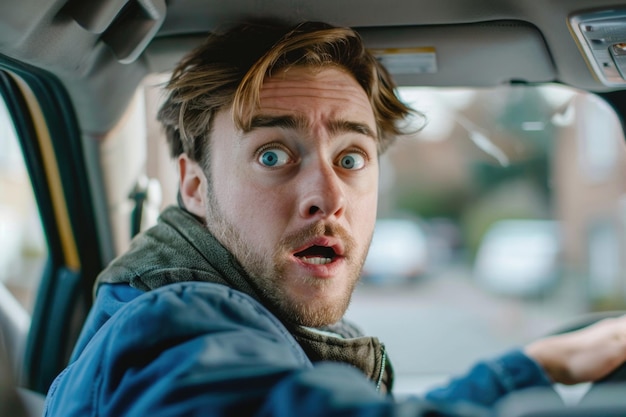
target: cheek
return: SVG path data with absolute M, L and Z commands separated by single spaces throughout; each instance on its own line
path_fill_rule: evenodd
M 237 179 L 232 176 L 230 180 L 221 184 L 218 197 L 222 213 L 255 248 L 272 248 L 280 238 L 282 232 L 285 228 L 291 212 L 289 204 L 291 200 L 288 194 L 283 191 L 272 188 L 264 188 L 259 183 L 249 179 L 241 180 Z
M 375 195 L 371 197 L 363 200 L 361 205 L 358 210 L 357 218 L 359 222 L 361 232 L 364 238 L 369 237 L 373 231 L 376 219 L 377 213 L 377 196 Z
M 376 181 L 371 186 L 364 189 L 352 198 L 348 198 L 349 208 L 346 213 L 352 228 L 355 236 L 359 242 L 366 242 L 370 237 L 373 231 L 377 214 L 378 195 Z

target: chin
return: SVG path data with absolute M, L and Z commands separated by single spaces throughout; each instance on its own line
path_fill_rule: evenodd
M 297 324 L 309 327 L 320 327 L 333 324 L 339 321 L 343 316 L 349 304 L 350 297 L 341 296 L 331 298 L 325 297 L 322 299 L 300 298 L 296 300 L 292 300 L 287 307 L 288 314 Z

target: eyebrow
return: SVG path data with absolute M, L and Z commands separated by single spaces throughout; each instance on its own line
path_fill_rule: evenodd
M 274 127 L 295 130 L 305 130 L 309 125 L 308 121 L 305 117 L 289 115 L 278 116 L 262 115 L 257 115 L 252 118 L 249 131 L 260 128 Z M 327 122 L 327 127 L 331 134 L 335 135 L 343 133 L 356 133 L 370 137 L 375 140 L 378 139 L 376 134 L 368 125 L 364 123 L 339 119 L 335 119 Z

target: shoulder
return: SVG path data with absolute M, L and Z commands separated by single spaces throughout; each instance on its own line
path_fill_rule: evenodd
M 95 307 L 95 316 L 99 306 L 101 312 L 110 317 L 100 331 L 105 334 L 113 333 L 117 336 L 115 343 L 140 343 L 146 336 L 177 340 L 181 337 L 191 337 L 218 332 L 228 329 L 236 328 L 242 331 L 260 331 L 274 334 L 300 350 L 299 346 L 281 322 L 268 310 L 250 296 L 221 284 L 201 282 L 183 282 L 164 286 L 151 291 L 142 292 L 126 286 L 112 285 L 104 285 L 99 292 Z
M 113 315 L 94 338 L 108 346 L 107 351 L 115 354 L 146 349 L 146 344 L 159 344 L 159 349 L 168 349 L 187 341 L 202 339 L 204 346 L 228 343 L 228 350 L 220 352 L 225 357 L 231 355 L 236 358 L 240 353 L 247 356 L 250 340 L 261 346 L 270 339 L 272 343 L 279 342 L 281 346 L 289 352 L 291 357 L 303 364 L 308 362 L 306 356 L 293 337 L 274 315 L 250 296 L 220 284 L 197 282 L 185 282 L 165 286 L 145 293 L 128 302 Z M 257 356 L 267 355 L 268 352 L 256 351 Z
M 73 410 L 78 416 L 88 410 L 104 409 L 115 399 L 120 407 L 140 403 L 133 400 L 133 396 L 140 392 L 153 402 L 166 395 L 182 398 L 187 395 L 183 389 L 190 384 L 199 389 L 220 386 L 234 378 L 246 380 L 257 378 L 270 370 L 307 369 L 312 365 L 300 347 L 282 324 L 265 308 L 249 296 L 219 284 L 196 282 L 187 282 L 165 286 L 139 295 L 123 303 L 101 326 L 76 354 L 73 362 L 55 381 L 48 396 L 48 408 Z M 112 296 L 107 291 L 120 289 L 103 287 L 105 291 L 98 295 L 104 298 Z M 111 416 L 125 413 L 111 412 Z M 86 390 L 85 395 L 76 396 Z
M 201 282 L 184 282 L 168 285 L 144 293 L 119 309 L 112 325 L 121 327 L 132 326 L 134 321 L 139 321 L 143 323 L 152 322 L 161 333 L 167 325 L 174 326 L 170 330 L 176 333 L 182 326 L 186 331 L 201 332 L 215 330 L 228 323 L 242 325 L 274 332 L 284 336 L 290 335 L 288 331 L 274 315 L 250 296 L 221 284 Z M 150 330 L 144 326 L 143 331 Z

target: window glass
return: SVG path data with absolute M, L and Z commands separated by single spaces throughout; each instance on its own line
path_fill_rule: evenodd
M 33 191 L 13 124 L 4 102 L 0 97 L 0 168 L 0 284 L 24 307 L 27 312 L 32 313 L 36 293 L 47 256 L 47 248 Z
M 490 90 L 402 88 L 402 98 L 427 116 L 427 124 L 417 135 L 400 139 L 381 159 L 379 218 L 360 284 L 347 315 L 385 343 L 399 378 L 399 390 L 408 380 L 419 386 L 420 378 L 429 382 L 461 372 L 477 360 L 526 343 L 592 311 L 625 308 L 626 277 L 620 272 L 624 270 L 626 203 L 626 155 L 621 127 L 613 110 L 599 97 L 556 86 L 506 87 Z

